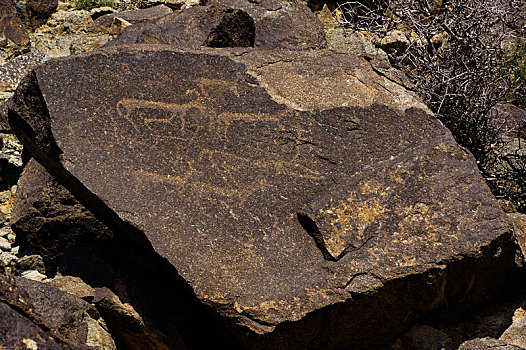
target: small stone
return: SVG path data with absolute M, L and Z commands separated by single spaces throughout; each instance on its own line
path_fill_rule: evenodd
M 509 344 L 524 348 L 526 347 L 526 318 L 522 317 L 517 319 L 513 321 L 512 325 L 502 334 L 499 340 L 503 341 Z
M 16 237 L 16 235 L 12 232 L 11 232 L 7 235 L 7 239 L 10 244 L 14 244 Z
M 8 226 L 3 226 L 5 227 L 0 228 L 0 237 L 7 237 L 8 234 L 12 232 L 11 228 Z
M 45 273 L 45 268 L 43 260 L 40 255 L 28 255 L 20 258 L 17 262 L 15 268 L 15 274 L 19 275 L 23 275 L 24 272 L 29 271 L 33 271 L 31 270 L 37 271 L 43 274 Z
M 2 261 L 4 265 L 10 265 L 12 261 L 16 260 L 17 258 L 16 256 L 11 253 L 7 252 L 4 252 L 0 251 L 0 261 Z
M 47 277 L 39 272 L 35 270 L 29 270 L 31 271 L 26 271 L 20 275 L 24 278 L 36 281 L 40 281 L 38 282 L 45 280 Z
M 8 242 L 4 241 L 0 241 L 0 249 L 6 251 L 10 251 L 11 249 L 11 244 Z
M 59 276 L 50 281 L 49 284 L 61 290 L 69 293 L 89 302 L 92 302 L 94 297 L 94 289 L 90 286 L 85 283 L 81 278 L 72 276 Z
M 20 247 L 18 246 L 13 247 L 11 249 L 11 253 L 15 255 L 19 254 L 19 251 Z

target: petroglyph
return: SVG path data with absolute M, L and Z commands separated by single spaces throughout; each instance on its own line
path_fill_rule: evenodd
M 158 144 L 162 149 L 167 142 L 176 142 L 173 146 L 177 153 L 168 155 L 166 161 L 174 165 L 170 174 L 161 174 L 153 172 L 136 162 L 126 169 L 139 185 L 147 181 L 173 186 L 178 191 L 186 189 L 199 196 L 206 196 L 208 192 L 242 202 L 262 191 L 277 187 L 278 181 L 267 181 L 268 173 L 277 179 L 302 179 L 319 183 L 327 180 L 324 172 L 311 169 L 308 161 L 298 159 L 307 151 L 298 146 L 309 143 L 312 131 L 300 126 L 291 117 L 284 121 L 284 116 L 279 114 L 224 112 L 216 115 L 208 109 L 202 97 L 198 97 L 193 101 L 181 104 L 128 98 L 121 99 L 116 105 L 117 117 L 126 122 L 133 130 L 137 137 L 129 140 L 130 144 L 140 144 L 154 153 Z M 261 130 L 284 134 L 283 139 L 271 140 L 273 144 L 267 144 L 265 137 L 260 135 Z M 245 123 L 239 127 L 246 131 L 244 135 L 235 130 L 235 139 L 229 139 L 228 134 L 229 128 L 236 122 Z M 283 143 L 291 143 L 288 155 L 284 156 L 276 153 L 275 148 L 283 148 Z M 214 146 L 221 148 L 204 147 L 205 142 L 218 136 L 221 140 Z M 254 143 L 262 136 L 261 142 L 257 147 L 259 154 L 253 152 Z M 236 152 L 244 147 L 253 144 L 241 152 Z M 153 144 L 149 145 L 143 139 L 150 140 Z
M 261 159 L 256 161 L 252 159 L 221 151 L 206 149 L 200 150 L 197 159 L 186 161 L 185 171 L 178 174 L 160 174 L 138 169 L 131 168 L 130 170 L 137 182 L 150 181 L 173 185 L 177 191 L 188 187 L 196 194 L 214 193 L 229 198 L 243 201 L 259 191 L 270 188 L 278 188 L 277 184 L 268 182 L 265 177 L 256 177 L 247 184 L 235 179 L 245 178 L 250 174 L 272 173 L 276 176 L 285 176 L 290 178 L 305 179 L 321 182 L 326 179 L 326 174 L 310 169 L 304 165 L 283 160 Z
M 273 115 L 262 113 L 238 113 L 224 112 L 217 115 L 206 107 L 201 97 L 191 102 L 180 104 L 127 98 L 120 100 L 117 104 L 116 109 L 119 117 L 125 119 L 134 129 L 138 134 L 147 134 L 156 133 L 155 135 L 169 138 L 187 140 L 193 138 L 202 128 L 203 123 L 201 119 L 208 119 L 209 126 L 209 130 L 213 130 L 226 139 L 228 130 L 231 124 L 236 121 L 253 122 L 277 122 L 281 119 L 279 115 Z
M 150 134 L 154 132 L 152 135 L 184 140 L 191 138 L 200 128 L 197 122 L 192 123 L 192 116 L 198 115 L 203 113 L 203 106 L 199 103 L 194 101 L 183 104 L 179 104 L 126 98 L 120 100 L 117 104 L 116 109 L 119 117 L 125 119 L 135 130 L 139 134 Z

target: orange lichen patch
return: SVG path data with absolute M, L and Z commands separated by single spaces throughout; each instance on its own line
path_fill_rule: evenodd
M 439 212 L 433 210 L 427 205 L 423 203 L 418 203 L 404 208 L 400 211 L 404 216 L 397 226 L 403 232 L 411 232 L 416 235 L 419 232 L 425 233 L 425 237 L 429 244 L 436 245 L 441 245 L 439 238 L 444 234 L 450 233 L 454 237 L 457 231 L 456 227 L 442 223 L 441 225 L 436 224 L 435 221 L 439 216 Z
M 329 253 L 336 259 L 352 242 L 357 240 L 361 242 L 365 240 L 363 236 L 364 231 L 369 225 L 380 217 L 386 211 L 381 206 L 377 199 L 373 199 L 367 202 L 363 203 L 350 197 L 346 200 L 341 202 L 336 206 L 332 208 L 320 210 L 322 215 L 327 218 L 326 220 L 330 228 L 328 234 L 324 235 L 324 243 Z

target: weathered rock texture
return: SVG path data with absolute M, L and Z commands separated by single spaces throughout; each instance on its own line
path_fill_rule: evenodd
M 510 222 L 513 225 L 516 239 L 520 249 L 523 260 L 526 262 L 526 215 L 519 213 L 509 213 L 507 215 Z
M 0 105 L 0 132 L 4 133 L 5 132 L 10 130 L 7 114 L 8 111 L 6 103 L 4 103 Z
M 325 43 L 325 38 L 322 24 L 305 5 L 295 0 L 285 1 L 266 0 L 257 2 L 251 2 L 247 0 L 228 0 L 226 1 L 210 1 L 208 5 L 193 7 L 147 23 L 126 28 L 117 39 L 107 44 L 107 46 L 114 46 L 126 44 L 166 44 L 174 47 L 195 49 L 202 46 L 225 47 L 241 47 L 252 46 L 268 49 L 282 48 L 293 49 L 313 49 L 322 47 Z M 230 40 L 223 40 L 224 45 L 210 45 L 211 37 L 217 36 L 218 32 Z
M 502 334 L 499 340 L 504 341 L 509 344 L 524 348 L 526 347 L 526 318 L 522 317 L 514 321 L 512 325 Z
M 7 42 L 7 40 L 11 40 L 17 45 L 25 45 L 29 43 L 29 37 L 25 27 L 17 15 L 13 0 L 0 0 L 0 47 L 4 46 Z
M 114 350 L 115 346 L 111 337 L 97 322 L 98 314 L 94 306 L 74 296 L 42 283 L 28 280 L 20 277 L 13 277 L 4 273 L 3 266 L 0 266 L 0 327 L 0 347 L 7 349 L 93 349 Z
M 161 350 L 170 348 L 161 341 L 153 334 L 146 327 L 143 320 L 130 304 L 122 303 L 116 295 L 112 291 L 107 288 L 96 288 L 94 295 L 94 302 L 97 308 L 105 320 L 112 335 L 121 349 L 131 349 L 142 350 L 157 349 Z
M 18 12 L 21 16 L 27 27 L 34 30 L 38 27 L 46 22 L 47 20 L 57 8 L 58 0 L 15 0 L 16 7 Z
M 182 52 L 165 47 L 149 48 L 137 46 L 124 47 L 48 62 L 36 68 L 18 88 L 8 115 L 12 127 L 36 158 L 123 241 L 134 242 L 153 267 L 165 272 L 163 283 L 174 287 L 156 291 L 181 308 L 178 320 L 165 319 L 159 327 L 176 327 L 183 342 L 239 342 L 249 348 L 372 348 L 409 325 L 417 317 L 447 304 L 452 310 L 485 300 L 514 269 L 514 247 L 507 221 L 479 175 L 473 158 L 456 144 L 448 131 L 403 89 L 375 72 L 363 58 L 328 52 L 276 52 L 249 50 Z M 226 326 L 219 339 L 190 339 L 201 321 L 218 330 Z M 193 313 L 203 305 L 212 313 Z M 163 300 L 148 298 L 152 305 Z
M 65 254 L 70 248 L 83 242 L 88 242 L 111 239 L 113 233 L 75 200 L 66 189 L 58 184 L 41 165 L 32 158 L 26 166 L 18 184 L 17 194 L 11 218 L 12 229 L 17 233 L 17 243 L 22 245 L 26 249 L 33 252 L 37 252 L 49 261 Z
M 33 68 L 47 59 L 48 57 L 42 54 L 32 54 L 30 53 L 25 55 L 19 56 L 14 59 L 13 60 L 2 65 L 0 65 L 0 90 L 5 91 L 10 91 L 14 90 L 22 78 Z
M 515 350 L 519 350 L 523 349 L 523 348 L 505 343 L 505 342 L 492 338 L 478 338 L 468 341 L 464 342 L 459 348 L 459 350 Z
M 148 21 L 160 18 L 172 13 L 172 10 L 168 7 L 163 5 L 159 5 L 151 8 L 108 14 L 97 18 L 87 27 L 88 31 L 97 33 L 98 32 L 107 32 L 113 34 L 117 31 L 119 26 L 118 24 L 119 20 L 124 21 L 129 24 L 134 24 Z

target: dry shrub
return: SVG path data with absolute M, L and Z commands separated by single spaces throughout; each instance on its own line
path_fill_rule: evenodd
M 526 208 L 526 157 L 524 142 L 515 142 L 520 149 L 516 150 L 512 164 L 495 153 L 496 146 L 505 142 L 495 122 L 495 106 L 505 100 L 523 107 L 525 103 L 526 78 L 524 26 L 526 10 L 525 1 L 443 0 L 363 0 L 343 3 L 336 11 L 340 21 L 352 30 L 365 31 L 374 35 L 379 42 L 393 34 L 395 30 L 404 34 L 408 44 L 399 46 L 393 51 L 388 53 L 392 65 L 405 72 L 414 83 L 419 94 L 440 119 L 452 132 L 459 143 L 469 149 L 478 160 L 482 171 L 496 195 L 511 199 L 524 212 Z M 506 162 L 505 166 L 496 166 L 497 162 Z

